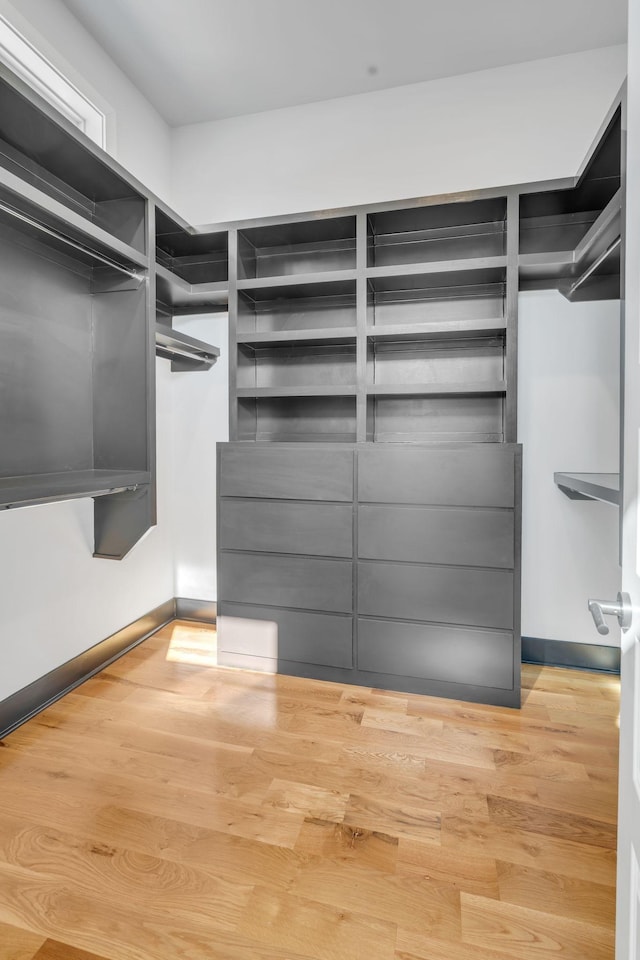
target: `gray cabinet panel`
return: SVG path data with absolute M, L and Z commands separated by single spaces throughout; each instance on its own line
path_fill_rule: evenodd
M 352 565 L 350 561 L 322 559 L 311 559 L 262 555 L 221 553 L 219 567 L 219 594 L 222 601 L 300 608 L 314 610 L 347 613 L 352 612 Z
M 225 496 L 312 500 L 353 501 L 353 453 L 351 449 L 330 451 L 315 449 L 256 448 L 243 445 L 220 445 L 220 495 Z
M 514 564 L 514 520 L 512 511 L 396 506 L 360 505 L 358 512 L 358 553 L 361 558 L 420 562 L 425 563 L 512 568 Z
M 404 563 L 362 562 L 358 565 L 358 612 L 366 616 L 430 621 L 507 629 L 513 629 L 513 574 L 509 571 L 469 569 L 458 567 L 423 566 Z
M 352 505 L 238 500 L 222 499 L 220 506 L 219 542 L 222 549 L 227 549 L 342 557 L 352 557 Z
M 513 634 L 460 628 L 388 621 L 359 619 L 358 624 L 358 666 L 360 670 L 506 689 L 513 688 Z
M 510 507 L 514 505 L 514 464 L 515 446 L 495 445 L 470 445 L 465 448 L 414 448 L 403 446 L 388 448 L 361 449 L 359 453 L 358 497 L 361 502 L 403 503 L 460 506 L 483 506 Z
M 222 602 L 220 606 L 217 625 L 219 651 L 271 659 L 275 661 L 286 660 L 345 668 L 352 668 L 352 618 L 326 614 L 316 614 L 250 605 L 232 604 Z

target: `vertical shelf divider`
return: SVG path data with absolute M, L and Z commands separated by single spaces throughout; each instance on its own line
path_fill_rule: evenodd
M 367 213 L 362 211 L 357 214 L 356 221 L 356 269 L 357 273 L 356 286 L 356 380 L 357 388 L 356 411 L 356 442 L 365 442 L 367 438 L 367 391 L 366 387 L 367 369 L 367 339 L 366 335 L 367 321 L 368 291 L 366 274 L 367 260 Z
M 506 281 L 506 311 L 505 375 L 506 389 L 504 416 L 504 442 L 509 443 L 517 443 L 517 361 L 518 339 L 518 297 L 519 275 L 518 261 L 519 251 L 519 193 L 512 188 L 507 195 L 507 258 Z
M 228 281 L 229 285 L 228 298 L 228 351 L 229 373 L 229 440 L 239 440 L 238 429 L 237 371 L 238 295 L 237 291 L 238 271 L 238 230 L 233 228 L 228 231 Z

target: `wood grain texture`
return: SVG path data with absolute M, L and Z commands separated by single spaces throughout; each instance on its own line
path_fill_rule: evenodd
M 215 629 L 175 622 L 0 742 L 0 960 L 417 960 L 614 960 L 617 686 L 612 677 L 524 665 L 522 711 L 215 667 Z

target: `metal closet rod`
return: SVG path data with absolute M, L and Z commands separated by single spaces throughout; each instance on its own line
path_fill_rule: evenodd
M 139 282 L 144 279 L 144 274 L 118 263 L 61 233 L 52 229 L 6 204 L 0 200 L 0 210 L 8 213 L 15 218 L 64 243 L 83 253 Z
M 617 237 L 610 245 L 572 285 L 569 290 L 569 296 L 573 294 L 598 268 L 615 250 L 621 244 L 621 237 Z

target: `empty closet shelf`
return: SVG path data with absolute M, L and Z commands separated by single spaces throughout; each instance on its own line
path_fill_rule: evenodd
M 554 481 L 561 491 L 570 499 L 597 500 L 615 505 L 620 505 L 620 476 L 616 473 L 571 473 L 555 472 Z
M 226 311 L 228 304 L 228 281 L 219 281 L 196 283 L 191 283 L 157 263 L 156 268 L 156 291 L 158 312 L 168 315 L 176 315 L 211 312 L 219 312 Z
M 185 361 L 188 365 L 183 369 L 207 369 L 215 364 L 220 354 L 219 348 L 162 325 L 158 324 L 156 328 L 156 354 L 162 357 L 176 362 Z M 174 369 L 182 369 L 175 366 Z
M 238 332 L 236 341 L 240 344 L 252 345 L 281 346 L 299 343 L 303 343 L 307 345 L 314 345 L 355 342 L 357 328 L 353 327 L 340 327 L 321 329 L 299 329 L 257 332 Z
M 249 290 L 261 288 L 288 286 L 292 287 L 300 285 L 326 283 L 356 279 L 356 269 L 345 269 L 310 273 L 305 273 L 262 277 L 238 281 L 237 290 Z
M 503 333 L 506 329 L 506 322 L 504 318 L 489 319 L 447 320 L 434 322 L 385 324 L 367 326 L 367 337 L 373 341 L 393 340 L 402 340 L 457 339 L 461 338 L 470 339 L 495 336 Z
M 369 395 L 394 397 L 405 396 L 433 396 L 456 395 L 500 395 L 506 393 L 506 383 L 502 381 L 482 381 L 478 382 L 457 382 L 402 384 L 371 384 L 366 388 Z
M 93 470 L 91 469 L 56 473 L 0 478 L 0 509 L 8 509 L 15 506 L 33 505 L 84 497 L 96 497 L 135 489 L 150 482 L 150 472 L 141 471 Z
M 492 269 L 497 268 L 505 268 L 507 264 L 507 258 L 503 256 L 493 256 L 465 259 L 460 259 L 401 264 L 367 268 L 366 275 L 370 278 L 379 278 L 400 276 L 438 274 Z
M 0 168 L 0 215 L 3 221 L 39 241 L 87 263 L 97 260 L 131 275 L 141 275 L 148 266 L 148 258 L 142 253 L 48 195 L 7 170 Z
M 302 385 L 301 386 L 261 387 L 252 387 L 238 388 L 237 393 L 238 398 L 265 398 L 308 397 L 350 397 L 355 396 L 357 391 L 355 385 L 341 386 L 328 385 L 330 386 Z

